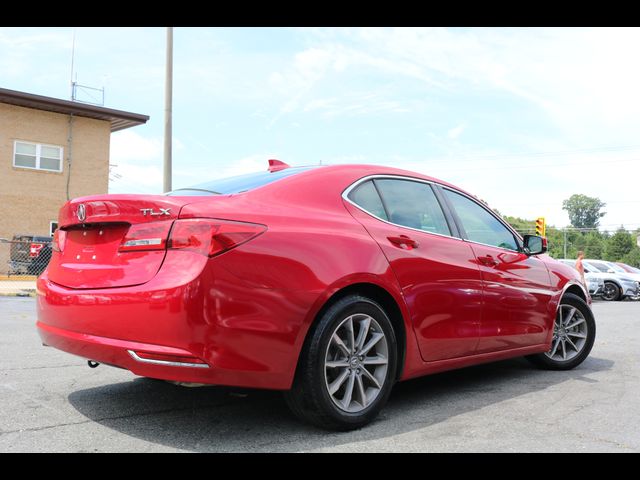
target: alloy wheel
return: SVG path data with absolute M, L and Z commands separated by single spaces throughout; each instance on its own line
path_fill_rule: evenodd
M 326 389 L 334 404 L 340 409 L 349 413 L 358 413 L 365 409 L 373 403 L 382 390 L 386 379 L 389 360 L 389 348 L 386 336 L 378 322 L 368 314 L 353 314 L 344 319 L 333 332 L 326 351 L 324 365 Z
M 550 350 L 544 354 L 549 358 L 556 361 L 563 362 L 569 361 L 573 359 L 581 353 L 586 343 L 588 334 L 588 327 L 587 322 L 581 311 L 572 305 L 564 304 L 560 304 L 554 325 L 553 336 Z
M 604 286 L 602 297 L 604 300 L 611 301 L 616 299 L 618 295 L 618 288 L 615 284 L 610 282 L 606 282 Z

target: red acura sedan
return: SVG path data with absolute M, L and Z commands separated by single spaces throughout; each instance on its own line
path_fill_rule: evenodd
M 575 270 L 544 255 L 547 243 L 541 236 L 521 236 L 481 201 L 447 182 L 396 168 L 362 165 L 292 167 L 272 159 L 268 171 L 213 181 L 161 195 L 102 195 L 73 199 L 61 208 L 51 262 L 37 282 L 38 330 L 44 344 L 98 362 L 127 369 L 137 375 L 179 382 L 237 386 L 281 390 L 293 412 L 306 421 L 330 429 L 353 429 L 369 423 L 385 404 L 395 381 L 522 355 L 545 369 L 570 369 L 582 363 L 594 344 L 595 326 L 589 298 Z

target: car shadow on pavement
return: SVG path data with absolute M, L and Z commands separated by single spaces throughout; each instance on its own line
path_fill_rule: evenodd
M 389 402 L 380 415 L 371 425 L 354 432 L 329 432 L 300 423 L 289 412 L 280 393 L 276 392 L 220 387 L 187 388 L 155 380 L 139 378 L 126 382 L 77 391 L 69 394 L 69 401 L 76 410 L 91 420 L 120 433 L 154 444 L 183 450 L 203 452 L 228 451 L 303 451 L 339 447 L 351 443 L 382 439 L 431 426 L 455 417 L 531 393 L 539 392 L 569 381 L 599 382 L 587 375 L 612 369 L 614 361 L 590 357 L 576 370 L 555 372 L 536 369 L 522 358 L 472 367 L 420 378 L 396 385 Z M 102 450 L 116 450 L 104 444 Z

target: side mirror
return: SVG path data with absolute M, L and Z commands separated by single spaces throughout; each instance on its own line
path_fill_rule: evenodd
M 547 238 L 535 235 L 524 235 L 524 241 L 523 250 L 526 255 L 535 255 L 545 253 L 547 250 Z

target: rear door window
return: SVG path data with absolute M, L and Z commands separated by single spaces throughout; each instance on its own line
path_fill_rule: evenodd
M 349 193 L 348 198 L 357 205 L 367 212 L 377 217 L 388 221 L 387 215 L 379 195 L 372 181 L 370 180 L 359 185 Z
M 437 234 L 451 236 L 451 232 L 442 209 L 430 184 L 411 180 L 391 179 L 376 179 L 375 184 L 379 191 L 390 222 L 399 225 Z

